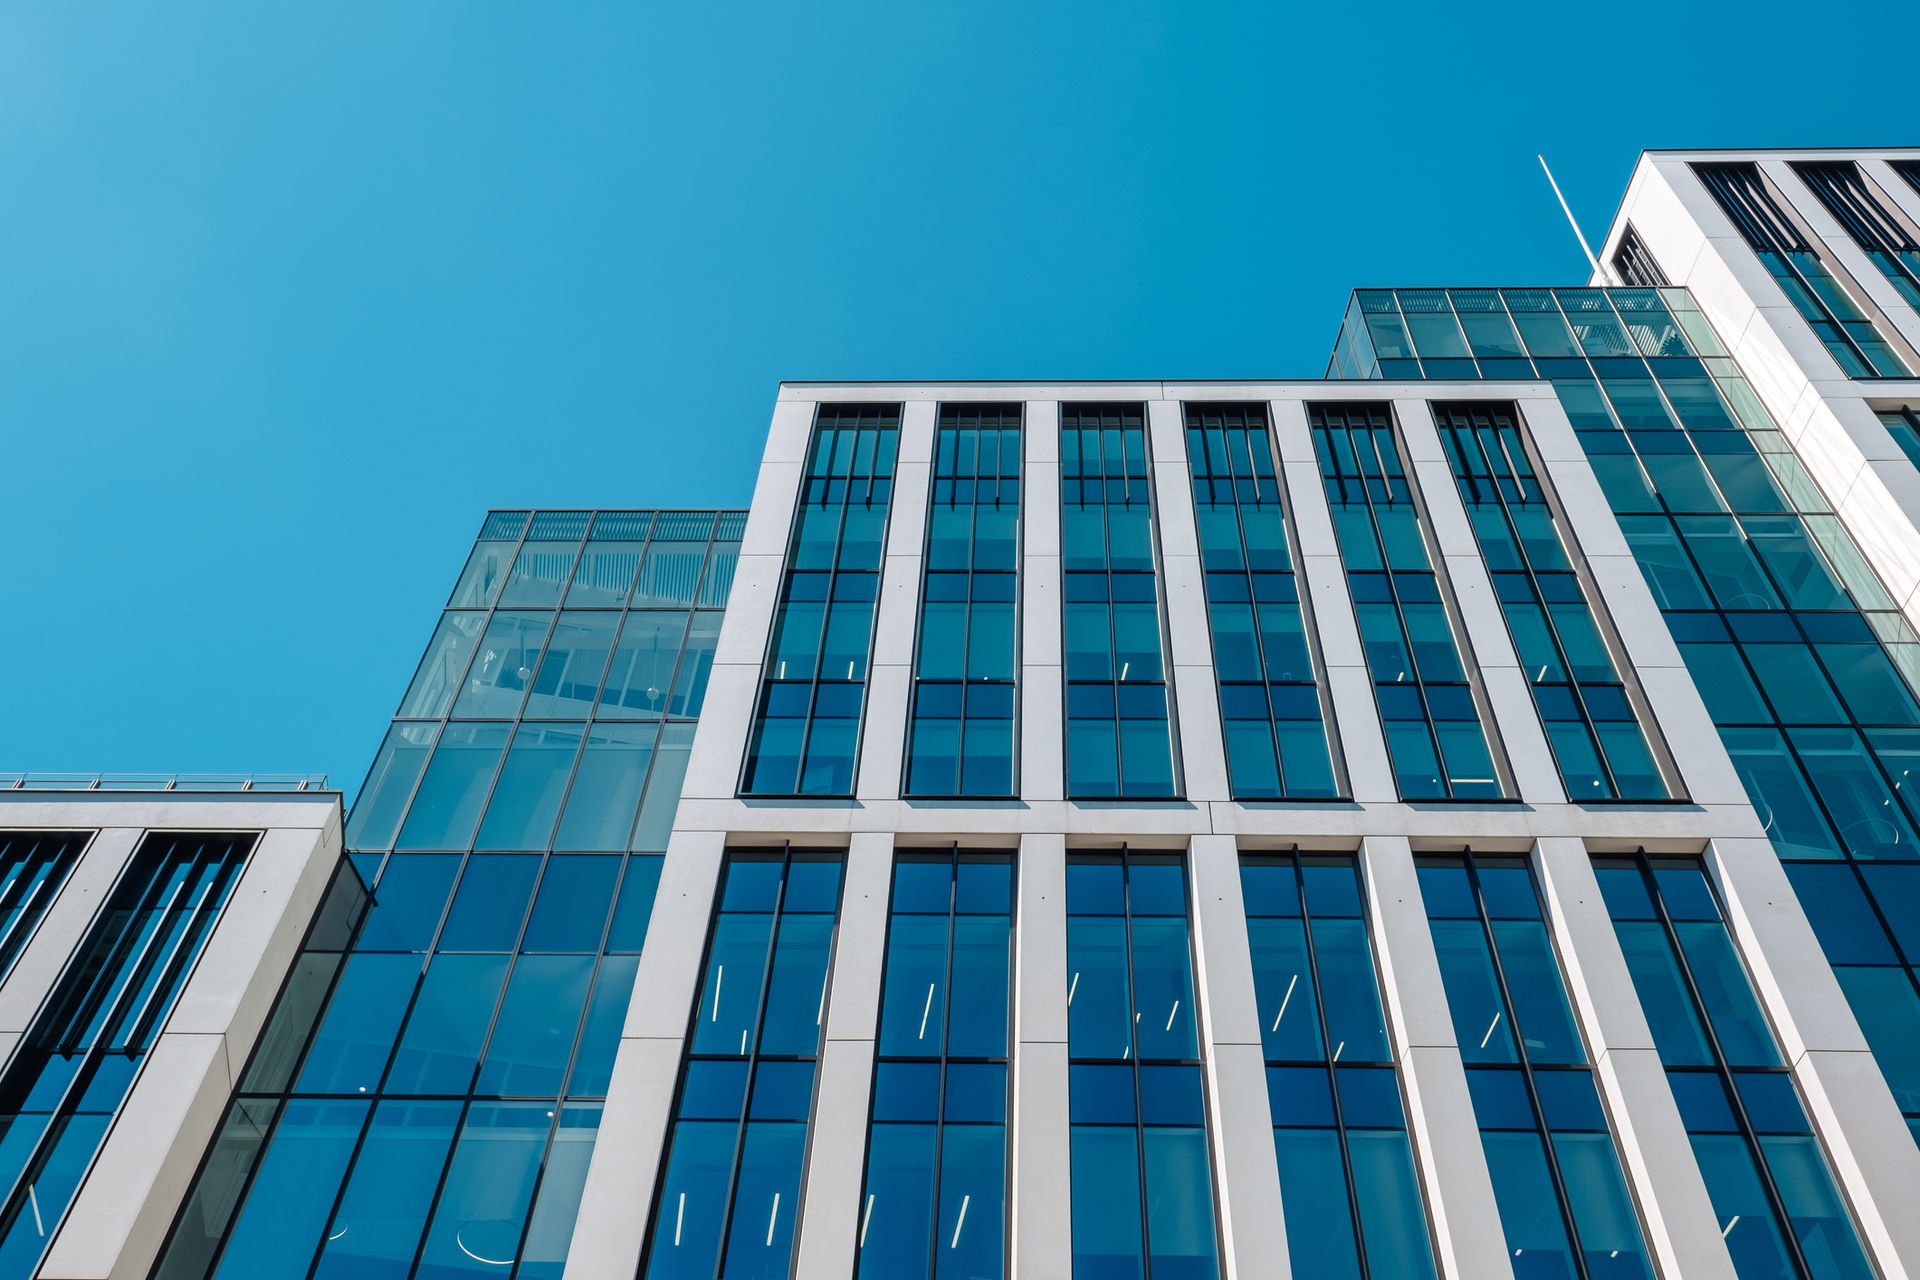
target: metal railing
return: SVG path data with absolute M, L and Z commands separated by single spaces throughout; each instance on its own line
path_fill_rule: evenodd
M 0 771 L 0 791 L 159 792 L 261 792 L 276 793 L 329 791 L 326 774 L 224 773 L 193 774 L 14 772 Z

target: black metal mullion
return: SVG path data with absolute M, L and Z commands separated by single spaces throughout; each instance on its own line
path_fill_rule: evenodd
M 1649 857 L 1642 848 L 1634 857 L 1713 1055 L 1714 1068 L 1726 1093 L 1766 1196 L 1777 1227 L 1800 1278 L 1808 1280 L 1814 1275 L 1793 1229 L 1793 1221 L 1783 1201 L 1734 1078 L 1734 1072 L 1720 1042 L 1706 1002 L 1702 996 L 1657 882 Z M 1769 1020 L 1769 1033 L 1777 1053 L 1778 1045 Z M 1696 859 L 1692 861 L 1704 877 L 1706 868 Z M 1784 1070 L 1791 1081 L 1791 1068 Z M 1715 893 L 1716 911 L 1720 907 Z

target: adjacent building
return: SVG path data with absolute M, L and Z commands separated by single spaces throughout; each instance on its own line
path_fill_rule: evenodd
M 24 895 L 0 884 L 0 998 L 13 1179 L 0 1272 L 60 1280 L 356 1277 L 749 1278 L 1844 1280 L 1920 1273 L 1920 688 L 1920 151 L 1648 152 L 1583 284 L 1357 290 L 1321 380 L 781 385 L 749 508 L 489 512 L 347 820 L 280 871 L 281 898 L 243 898 L 291 799 L 119 800 L 115 824 L 44 797 L 0 810 Z M 209 939 L 183 987 L 156 985 L 128 1033 L 72 1002 L 132 919 L 77 889 L 108 828 L 224 868 L 183 908 Z

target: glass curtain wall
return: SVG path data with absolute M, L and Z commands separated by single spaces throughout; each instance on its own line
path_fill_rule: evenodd
M 788 849 L 728 851 L 709 941 L 701 997 L 695 1010 L 653 1215 L 653 1235 L 640 1271 L 645 1280 L 680 1280 L 785 1276 L 791 1266 L 815 1075 L 827 1013 L 828 972 L 841 891 L 841 854 Z
M 1326 712 L 1316 674 L 1306 614 L 1292 560 L 1287 518 L 1265 406 L 1256 402 L 1185 406 L 1186 437 L 1215 666 L 1233 795 L 1241 800 L 1337 797 L 1341 791 L 1329 748 Z
M 1446 453 L 1568 795 L 1571 800 L 1663 800 L 1671 794 L 1650 747 L 1643 699 L 1623 679 L 1593 600 L 1575 570 L 1571 547 L 1531 461 L 1512 405 L 1435 403 L 1431 406 Z
M 741 789 L 742 794 L 848 796 L 853 792 L 857 750 L 897 452 L 900 408 L 897 404 L 819 405 L 792 533 Z
M 349 855 L 375 901 L 362 926 L 317 927 L 282 994 L 156 1273 L 166 1280 L 221 1277 L 559 1276 L 565 1255 L 649 916 L 664 850 L 736 560 L 744 512 L 537 512 L 491 512 L 347 823 Z
M 1682 654 L 1910 1125 L 1920 1130 L 1920 944 L 1908 922 L 1920 917 L 1920 793 L 1906 781 L 1920 759 L 1920 640 L 1684 289 L 1505 289 L 1493 291 L 1524 341 L 1523 372 L 1510 372 L 1511 358 L 1474 356 L 1483 375 L 1534 377 L 1550 380 Z M 1426 349 L 1406 345 L 1404 357 L 1374 359 L 1362 349 L 1375 329 L 1405 335 L 1394 290 L 1357 294 L 1346 337 L 1366 377 L 1421 378 Z
M 1428 548 L 1423 519 L 1403 463 L 1388 405 L 1331 403 L 1308 406 L 1309 422 L 1401 799 L 1497 799 L 1506 794 L 1483 725 L 1471 670 Z
M 1849 294 L 1770 191 L 1756 164 L 1749 162 L 1695 164 L 1690 167 L 1845 373 L 1849 378 L 1909 376 L 1909 371 L 1893 346 L 1879 332 L 1860 304 Z
M 1186 873 L 1182 854 L 1123 851 L 1068 855 L 1066 892 L 1072 1255 L 1074 1280 L 1192 1280 L 1219 1275 L 1214 1203 L 1196 1015 Z
M 31 1278 L 173 1009 L 255 845 L 252 834 L 152 833 L 144 836 L 82 941 L 30 1023 L 0 1079 L 0 1115 L 6 1120 L 0 1145 L 0 1278 L 22 1280 Z
M 1061 407 L 1061 484 L 1066 703 L 1066 790 L 1069 798 L 1172 798 L 1180 791 L 1171 723 L 1153 503 L 1143 405 L 1135 404 L 1068 404 Z
M 1014 863 L 1010 853 L 954 849 L 896 851 L 880 1011 L 875 1079 L 858 1241 L 858 1275 L 867 1280 L 995 1280 L 1005 1274 L 1010 953 Z
M 1874 1275 L 1773 1032 L 1750 985 L 1705 868 L 1696 860 L 1642 858 L 1596 860 L 1596 875 L 1737 1273 L 1744 1280 L 1870 1280 Z
M 16 832 L 0 834 L 0 981 L 11 969 L 88 843 L 88 835 L 75 832 Z
M 1018 634 L 1018 574 L 1021 545 L 1022 407 L 1018 404 L 942 405 L 936 429 L 905 792 L 912 796 L 1010 798 L 1016 794 Z
M 1880 200 L 1854 161 L 1792 162 L 1790 166 L 1910 306 L 1920 307 L 1920 247 L 1901 219 Z
M 1653 1280 L 1648 1254 L 1583 1042 L 1576 1026 L 1531 868 L 1525 858 L 1468 854 L 1420 859 L 1417 872 L 1516 1280 Z
M 1385 1023 L 1357 868 L 1351 855 L 1243 854 L 1241 875 L 1288 1244 L 1294 1275 L 1325 1280 L 1433 1280 L 1435 1266 L 1424 1206 L 1410 1146 L 1394 1054 Z

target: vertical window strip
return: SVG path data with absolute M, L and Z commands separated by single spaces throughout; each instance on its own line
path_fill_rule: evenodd
M 1360 880 L 1352 856 L 1292 852 L 1241 855 L 1241 878 L 1289 1250 L 1296 1274 L 1387 1280 L 1430 1280 L 1436 1273 L 1431 1238 L 1407 1130 L 1403 1099 L 1382 1005 Z
M 1180 793 L 1165 656 L 1164 621 L 1144 410 L 1141 404 L 1065 405 L 1061 408 L 1061 472 L 1067 795 L 1071 799 L 1172 798 Z
M 1916 192 L 1920 194 L 1920 160 L 1904 160 L 1897 159 L 1888 161 L 1889 166 L 1895 173 L 1906 181 Z
M 34 1274 L 177 1001 L 255 844 L 255 835 L 151 832 L 145 835 L 0 1076 L 9 1139 L 0 1166 L 0 1272 L 8 1280 L 26 1280 Z
M 1124 847 L 1117 853 L 1069 854 L 1066 887 L 1072 1248 L 1075 1274 L 1189 1280 L 1219 1276 L 1218 1245 L 1195 1001 L 1186 871 L 1182 854 L 1134 852 Z
M 1847 294 L 1783 208 L 1774 199 L 1756 165 L 1748 162 L 1693 164 L 1693 170 L 1848 377 L 1908 377 L 1907 367 L 1854 299 Z
M 1670 283 L 1630 222 L 1624 230 L 1613 259 L 1614 272 L 1622 284 L 1639 287 L 1665 287 Z
M 1920 466 L 1920 413 L 1916 413 L 1913 406 L 1907 405 L 1895 409 L 1879 411 L 1877 415 L 1902 451 L 1915 466 Z
M 1787 866 L 1829 959 L 1847 958 L 1842 984 L 1901 1109 L 1920 1132 L 1920 1061 L 1907 1048 L 1920 1036 L 1920 941 L 1900 938 L 1896 923 L 1912 915 L 1920 893 L 1892 864 L 1913 861 L 1920 846 L 1920 797 L 1908 779 L 1920 762 L 1920 639 L 1793 455 L 1684 289 L 1505 290 L 1499 293 L 1541 375 L 1551 380 L 1763 824 Z M 1844 875 L 1827 872 L 1840 859 L 1850 864 Z
M 19 831 L 0 834 L 0 981 L 6 978 L 88 843 L 88 834 L 77 832 L 39 832 Z
M 1509 1250 L 1519 1267 L 1580 1280 L 1653 1279 L 1648 1253 L 1581 1034 L 1574 1019 L 1532 871 L 1525 858 L 1466 854 L 1423 858 L 1418 863 L 1422 893 Z
M 1287 517 L 1265 407 L 1257 402 L 1185 406 L 1186 434 L 1215 666 L 1233 795 L 1240 800 L 1326 798 L 1340 794 L 1326 730 L 1328 719 L 1313 658 L 1313 643 L 1291 553 Z
M 1920 307 L 1920 247 L 1901 220 L 1876 197 L 1857 164 L 1850 161 L 1829 162 L 1791 162 L 1791 167 L 1877 268 L 1911 306 Z
M 1663 800 L 1672 795 L 1653 753 L 1642 699 L 1627 685 L 1614 658 L 1615 644 L 1575 567 L 1573 551 L 1531 460 L 1512 405 L 1434 403 L 1432 407 L 1455 479 L 1569 796 L 1573 800 Z
M 1742 1280 L 1788 1276 L 1804 1280 L 1870 1280 L 1874 1273 L 1778 1044 L 1755 995 L 1704 866 L 1696 859 L 1649 858 L 1643 852 L 1636 857 L 1596 859 L 1596 874 L 1731 1256 Z
M 741 789 L 743 794 L 770 796 L 851 796 L 897 450 L 900 406 L 891 404 L 820 405 L 797 509 Z
M 694 1012 L 652 1217 L 653 1229 L 640 1276 L 673 1278 L 784 1274 L 790 1269 L 817 1064 L 827 1011 L 829 963 L 839 907 L 842 861 L 837 853 L 798 851 L 789 846 L 776 851 L 729 851 L 710 933 L 701 998 Z
M 937 851 L 899 850 L 895 857 L 866 1168 L 857 1241 L 858 1275 L 874 1280 L 914 1276 L 995 1279 L 1005 1274 L 1007 1131 L 1013 857 L 1006 853 L 955 848 Z
M 1471 669 L 1427 545 L 1425 525 L 1402 461 L 1387 406 L 1330 402 L 1308 406 L 1310 425 L 1400 794 L 1401 799 L 1499 799 L 1506 794 L 1483 723 Z
M 1021 550 L 1022 406 L 1018 404 L 943 405 L 936 430 L 933 487 L 930 495 L 905 793 L 922 797 L 1010 798 L 1016 795 L 1018 624 L 1018 572 Z

